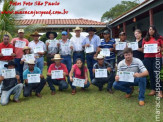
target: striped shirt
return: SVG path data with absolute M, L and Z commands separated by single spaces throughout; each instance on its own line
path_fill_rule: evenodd
M 137 73 L 141 73 L 147 70 L 144 65 L 142 61 L 140 59 L 136 58 L 133 57 L 133 59 L 131 65 L 129 66 L 126 64 L 125 59 L 123 60 L 118 64 L 117 75 L 119 74 L 119 71 L 127 71 Z

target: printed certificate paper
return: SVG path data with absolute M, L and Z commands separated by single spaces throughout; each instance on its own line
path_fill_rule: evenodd
M 158 49 L 158 45 L 156 44 L 145 44 L 144 47 L 144 53 L 157 53 L 158 52 L 157 47 Z
M 16 41 L 15 46 L 15 47 L 20 48 L 24 48 L 26 46 L 26 42 L 22 41 Z
M 28 83 L 39 83 L 40 81 L 40 74 L 29 74 L 27 75 Z
M 125 42 L 116 42 L 116 50 L 124 50 L 126 47 L 127 43 Z
M 2 51 L 0 52 L 4 55 L 2 56 L 11 56 L 11 55 L 13 52 L 13 48 L 4 48 L 0 50 Z
M 24 54 L 25 60 L 26 64 L 29 60 L 35 60 L 34 54 L 26 54 L 25 56 Z
M 73 78 L 73 83 L 72 84 L 73 86 L 84 87 L 85 79 Z
M 44 52 L 43 47 L 35 47 L 34 49 L 34 53 L 43 52 Z
M 134 75 L 133 77 L 134 73 L 134 72 L 123 71 L 119 71 L 119 81 L 130 82 L 134 82 Z
M 95 46 L 91 45 L 90 46 L 85 48 L 85 52 L 88 53 L 90 53 L 94 52 L 94 47 Z
M 15 69 L 2 69 L 2 76 L 5 78 L 3 79 L 14 78 L 16 77 L 16 73 Z
M 129 42 L 131 43 L 127 43 L 128 48 L 132 48 L 132 50 L 138 50 L 138 42 Z
M 53 70 L 51 71 L 52 77 L 52 79 L 58 79 L 63 78 L 63 70 Z
M 100 54 L 106 57 L 106 56 L 110 56 L 110 49 L 104 48 L 102 50 L 101 48 Z
M 107 76 L 107 69 L 95 69 L 95 78 L 106 78 Z

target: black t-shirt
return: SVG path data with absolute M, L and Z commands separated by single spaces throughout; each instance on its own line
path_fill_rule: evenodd
M 136 50 L 134 51 L 133 52 L 133 57 L 137 58 L 141 60 L 144 60 L 144 53 Z M 138 47 L 141 48 L 142 48 L 142 43 L 143 39 L 141 39 L 138 43 Z

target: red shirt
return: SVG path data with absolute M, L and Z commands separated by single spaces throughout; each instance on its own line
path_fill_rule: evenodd
M 75 78 L 84 79 L 85 79 L 85 73 L 86 71 L 87 73 L 87 69 L 88 68 L 84 67 L 84 75 L 82 77 L 81 75 L 81 71 L 77 65 L 75 63 L 72 68 L 74 68 L 74 70 Z
M 160 38 L 157 40 L 154 39 L 156 38 L 151 37 L 149 41 L 145 41 L 145 39 L 143 39 L 142 46 L 143 48 L 144 46 L 144 44 L 158 44 L 159 47 L 160 45 L 160 48 L 163 43 L 162 39 Z M 160 57 L 161 58 L 162 57 L 162 53 L 160 52 L 156 53 L 146 53 L 145 52 L 144 57 L 148 57 L 146 58 L 151 57 Z
M 55 63 L 54 63 L 52 64 L 51 64 L 48 70 L 48 73 L 51 73 L 52 70 L 63 70 L 63 72 L 65 72 L 68 76 L 68 71 L 66 65 L 65 66 L 62 62 L 59 67 L 56 67 Z M 64 78 L 58 79 L 56 80 L 66 80 L 65 76 Z
M 13 48 L 13 53 L 15 53 L 15 49 L 13 45 L 9 43 L 10 44 L 5 45 L 2 41 L 2 43 L 0 43 L 0 52 L 1 54 L 1 50 L 4 48 Z M 7 61 L 5 60 L 9 61 L 14 59 L 14 57 L 12 56 L 2 56 L 4 57 L 0 57 L 0 60 L 4 60 Z

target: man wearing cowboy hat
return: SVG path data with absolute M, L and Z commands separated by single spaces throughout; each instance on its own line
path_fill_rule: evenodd
M 23 54 L 23 48 L 26 46 L 28 46 L 29 42 L 28 40 L 24 38 L 24 29 L 19 29 L 18 32 L 18 37 L 17 38 L 13 38 L 11 42 L 11 45 L 12 43 L 15 48 L 15 51 L 16 55 L 14 60 L 17 65 L 16 71 L 17 70 L 19 72 L 20 76 L 21 82 L 23 82 L 22 71 L 23 73 L 23 64 L 20 64 L 21 59 Z
M 37 31 L 32 34 L 30 35 L 32 36 L 34 40 L 30 42 L 28 46 L 31 48 L 31 53 L 35 53 L 34 54 L 36 58 L 36 65 L 39 69 L 40 67 L 41 73 L 43 71 L 44 61 L 44 56 L 46 52 L 46 47 L 45 43 L 39 40 L 40 35 L 41 36 Z
M 35 61 L 31 59 L 31 60 L 28 61 L 28 66 L 29 68 L 24 71 L 23 74 L 23 78 L 25 82 L 25 85 L 23 93 L 24 97 L 27 97 L 31 95 L 33 89 L 35 91 L 35 95 L 38 97 L 42 97 L 42 95 L 40 93 L 44 87 L 46 83 L 46 82 L 43 75 L 41 74 L 41 70 L 37 67 L 35 67 Z M 40 74 L 40 83 L 28 83 L 28 77 L 27 79 L 28 74 Z
M 8 104 L 10 97 L 10 95 L 14 94 L 13 101 L 19 103 L 20 101 L 19 102 L 19 97 L 23 88 L 23 84 L 21 83 L 20 78 L 18 74 L 20 73 L 16 72 L 16 74 L 15 78 L 5 78 L 2 76 L 0 76 L 0 84 L 3 80 L 2 88 L 1 103 L 1 105 L 5 105 Z M 17 65 L 12 61 L 8 62 L 10 63 L 3 65 L 8 69 L 15 69 Z
M 52 59 L 54 55 L 59 52 L 59 41 L 55 39 L 57 37 L 57 33 L 55 32 L 47 32 L 46 35 L 46 37 L 49 39 L 45 41 L 47 42 L 44 43 L 46 43 L 47 51 L 47 63 L 48 69 L 49 67 L 53 62 L 51 61 L 51 57 Z
M 112 66 L 108 63 L 104 61 L 104 56 L 100 54 L 98 54 L 97 59 L 97 63 L 95 63 L 93 68 L 93 72 L 95 75 L 95 69 L 107 69 L 107 76 L 106 78 L 100 77 L 102 78 L 95 78 L 92 80 L 92 84 L 98 87 L 99 89 L 99 91 L 101 91 L 103 87 L 103 86 L 106 82 L 108 84 L 107 87 L 107 91 L 112 94 L 113 93 L 112 88 L 113 83 L 115 79 L 114 80 L 115 74 L 113 71 L 113 70 Z
M 73 64 L 77 63 L 76 62 L 76 59 L 80 58 L 81 59 L 82 59 L 83 64 L 85 61 L 85 56 L 84 51 L 82 45 L 85 38 L 86 37 L 81 36 L 81 33 L 83 29 L 79 27 L 75 27 L 77 28 L 73 29 L 73 32 L 77 34 L 70 39 L 70 40 L 72 44 L 73 52 Z
M 54 88 L 53 84 L 59 86 L 59 90 L 61 91 L 68 88 L 68 83 L 66 81 L 66 77 L 68 76 L 68 72 L 67 68 L 65 64 L 61 63 L 62 58 L 61 58 L 60 54 L 58 54 L 54 55 L 54 58 L 52 59 L 54 62 L 55 63 L 51 64 L 48 70 L 47 77 L 47 81 L 49 85 L 51 91 L 51 95 L 54 95 L 55 93 L 55 86 Z M 52 71 L 55 70 L 63 70 L 63 78 L 56 79 L 52 79 L 51 76 L 52 76 L 51 71 Z
M 85 47 L 93 47 L 93 51 L 89 53 L 86 54 L 87 65 L 89 70 L 91 81 L 93 78 L 93 71 L 92 73 L 93 66 L 96 62 L 94 59 L 94 57 L 96 57 L 98 53 L 97 51 L 99 50 L 99 47 L 101 43 L 100 37 L 95 34 L 96 30 L 95 28 L 91 27 L 87 29 L 87 32 L 90 34 L 84 39 L 83 46 L 83 47 L 87 48 Z

